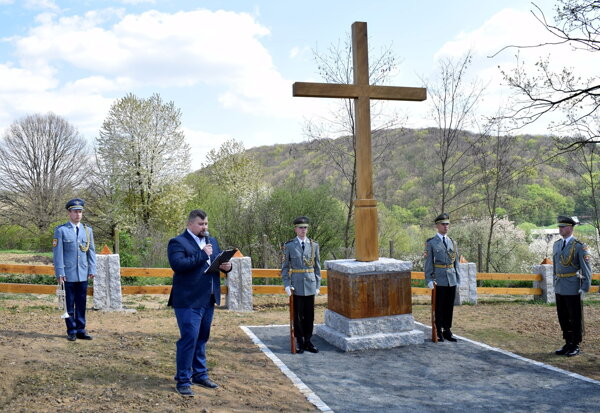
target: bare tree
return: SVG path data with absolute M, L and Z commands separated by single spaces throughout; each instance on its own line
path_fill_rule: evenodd
M 190 168 L 190 149 L 181 130 L 181 113 L 172 102 L 164 103 L 159 95 L 155 94 L 146 99 L 139 98 L 131 93 L 115 102 L 101 128 L 97 144 L 98 159 L 106 166 L 103 168 L 114 173 L 114 185 L 126 192 L 128 207 L 144 225 L 148 225 L 151 217 L 152 204 L 159 192 L 167 186 L 172 185 L 183 178 Z
M 583 78 L 577 75 L 574 69 L 565 67 L 558 72 L 551 70 L 549 58 L 540 59 L 536 64 L 533 73 L 517 54 L 516 67 L 509 71 L 502 71 L 506 81 L 515 93 L 513 101 L 513 112 L 508 116 L 518 128 L 530 124 L 551 113 L 564 113 L 564 119 L 551 125 L 557 129 L 568 128 L 589 122 L 590 116 L 598 112 L 600 105 L 600 79 L 597 75 L 590 78 Z M 535 3 L 532 12 L 534 18 L 556 39 L 552 42 L 524 46 L 513 45 L 503 48 L 499 53 L 507 48 L 515 48 L 519 49 L 545 46 L 568 45 L 575 50 L 585 53 L 600 52 L 600 0 L 557 0 L 555 11 L 554 23 L 550 22 L 542 10 Z M 586 137 L 584 141 L 573 141 L 564 149 L 589 142 L 600 143 L 600 137 L 597 133 Z
M 0 214 L 14 223 L 30 229 L 35 228 L 39 231 L 44 231 L 61 216 L 66 200 L 89 171 L 85 140 L 68 121 L 52 113 L 44 115 L 38 114 L 29 115 L 11 124 L 0 143 Z
M 353 243 L 352 223 L 354 202 L 356 195 L 356 140 L 354 103 L 353 99 L 336 99 L 337 107 L 321 119 L 314 119 L 306 122 L 304 126 L 304 134 L 319 150 L 326 154 L 332 168 L 340 174 L 343 179 L 337 183 L 342 185 L 347 212 L 344 228 L 344 246 L 346 257 L 350 256 Z M 333 44 L 323 53 L 313 49 L 313 54 L 319 75 L 327 83 L 349 84 L 354 82 L 351 40 L 349 35 L 343 43 L 339 41 Z M 372 140 L 373 165 L 376 169 L 378 163 L 383 161 L 399 131 L 393 130 L 400 128 L 404 120 L 396 113 L 386 110 L 384 101 L 371 101 L 371 115 L 373 123 Z M 369 83 L 373 85 L 384 85 L 389 82 L 398 65 L 398 58 L 389 46 L 376 54 L 369 51 L 370 59 Z
M 600 256 L 600 149 L 597 144 L 576 145 L 574 150 L 568 152 L 567 155 L 569 160 L 568 167 L 574 174 L 580 177 L 584 186 L 589 193 L 586 197 L 589 202 L 589 206 L 591 211 L 590 221 L 596 230 L 595 245 L 596 251 Z M 575 142 L 589 141 L 591 135 L 598 135 L 598 131 L 594 131 L 587 129 L 583 129 L 579 128 L 577 135 L 571 139 Z
M 483 201 L 485 205 L 488 220 L 489 220 L 484 268 L 486 273 L 490 271 L 490 266 L 495 264 L 492 261 L 492 243 L 494 238 L 496 226 L 503 219 L 501 211 L 506 210 L 507 202 L 513 191 L 518 185 L 520 179 L 528 168 L 527 161 L 514 152 L 518 150 L 517 137 L 512 136 L 501 129 L 502 122 L 492 122 L 486 128 L 486 132 L 478 141 L 474 148 L 475 161 L 481 177 L 480 186 L 483 190 Z
M 442 59 L 439 63 L 439 77 L 433 81 L 423 80 L 428 90 L 432 115 L 438 127 L 434 130 L 435 140 L 434 148 L 438 172 L 433 188 L 439 200 L 439 211 L 451 213 L 469 204 L 466 195 L 470 190 L 475 188 L 478 182 L 470 170 L 472 165 L 470 157 L 472 153 L 473 145 L 477 142 L 476 134 L 470 137 L 466 129 L 475 125 L 475 111 L 485 89 L 483 85 L 476 79 L 469 82 L 467 74 L 472 58 L 470 52 L 460 59 Z

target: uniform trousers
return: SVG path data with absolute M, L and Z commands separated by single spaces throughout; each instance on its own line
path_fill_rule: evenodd
M 294 325 L 295 335 L 297 339 L 304 339 L 304 343 L 310 341 L 313 333 L 314 317 L 314 295 L 302 296 L 298 295 L 294 295 Z
M 70 317 L 65 319 L 66 326 L 68 335 L 80 333 L 85 333 L 86 319 L 86 306 L 88 281 L 78 282 L 72 282 L 64 281 L 65 291 L 66 310 Z
M 176 344 L 176 374 L 174 378 L 178 387 L 191 385 L 191 378 L 198 379 L 208 379 L 208 369 L 206 361 L 206 344 L 209 338 L 214 312 L 215 301 L 214 296 L 211 296 L 211 300 L 205 307 L 199 308 L 183 308 L 175 307 L 174 310 L 180 332 L 180 338 Z
M 579 294 L 575 295 L 567 295 L 555 294 L 556 300 L 556 305 L 558 317 L 565 341 L 569 343 L 578 344 L 582 342 L 582 331 L 583 327 L 582 322 L 582 315 L 581 298 Z
M 435 312 L 436 322 L 436 327 L 439 329 L 444 329 L 449 330 L 452 326 L 453 312 L 456 290 L 456 286 L 449 287 L 449 286 L 438 286 L 436 288 L 436 308 Z

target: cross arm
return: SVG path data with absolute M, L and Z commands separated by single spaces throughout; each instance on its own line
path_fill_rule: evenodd
M 295 82 L 293 85 L 293 96 L 304 97 L 352 98 L 367 97 L 371 99 L 391 100 L 412 101 L 421 101 L 426 100 L 426 88 L 404 87 L 380 86 L 345 84 L 313 83 L 307 82 Z

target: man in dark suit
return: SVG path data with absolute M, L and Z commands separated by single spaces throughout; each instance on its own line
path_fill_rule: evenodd
M 215 388 L 219 386 L 209 379 L 206 358 L 206 344 L 209 338 L 215 304 L 220 305 L 220 271 L 205 273 L 211 262 L 221 253 L 216 239 L 208 236 L 208 221 L 206 212 L 198 209 L 190 212 L 186 230 L 180 235 L 170 240 L 168 246 L 168 260 L 174 272 L 173 283 L 168 305 L 173 307 L 180 332 L 180 338 L 176 344 L 176 391 L 183 396 L 195 396 L 190 385 L 194 384 L 209 388 Z M 232 267 L 230 262 L 225 262 L 219 267 L 222 272 L 230 272 Z
M 84 206 L 84 201 L 78 197 L 68 201 L 65 207 L 70 221 L 55 228 L 53 240 L 53 259 L 55 274 L 58 283 L 64 285 L 65 293 L 66 311 L 70 317 L 65 318 L 67 330 L 67 337 L 69 341 L 84 340 L 92 340 L 91 336 L 86 332 L 86 306 L 88 279 L 92 279 L 96 272 L 96 258 L 92 228 L 81 223 Z
M 425 258 L 424 267 L 425 279 L 429 288 L 433 289 L 436 283 L 436 309 L 435 313 L 438 341 L 444 341 L 457 342 L 451 331 L 453 316 L 453 310 L 456 293 L 456 288 L 460 283 L 460 277 L 459 256 L 456 242 L 447 235 L 450 222 L 448 213 L 442 213 L 434 220 L 438 233 L 426 241 L 424 254 Z

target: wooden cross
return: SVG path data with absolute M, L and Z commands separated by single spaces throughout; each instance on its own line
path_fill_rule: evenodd
M 371 134 L 370 99 L 413 101 L 424 101 L 426 97 L 426 88 L 380 86 L 369 85 L 367 22 L 354 22 L 352 26 L 352 44 L 354 84 L 337 84 L 294 82 L 293 87 L 293 96 L 308 97 L 348 98 L 354 99 L 356 134 L 357 190 L 357 198 L 354 203 L 355 209 L 355 230 L 356 260 L 361 261 L 374 261 L 379 260 L 377 221 L 377 202 L 374 198 L 372 178 L 372 157 Z

